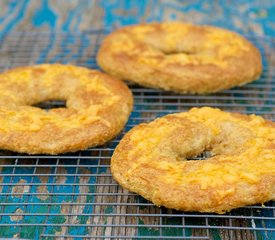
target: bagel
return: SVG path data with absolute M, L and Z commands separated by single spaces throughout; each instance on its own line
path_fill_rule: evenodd
M 194 108 L 187 112 L 169 115 L 157 119 L 152 122 L 136 126 L 127 133 L 116 148 L 111 159 L 111 171 L 115 180 L 125 188 L 142 196 L 157 205 L 184 211 L 215 212 L 220 214 L 242 206 L 260 203 L 275 199 L 275 123 L 265 120 L 259 116 L 224 112 L 218 109 L 205 107 L 201 108 Z M 194 158 L 205 151 L 210 151 L 210 158 L 203 160 L 192 160 L 186 161 L 187 158 Z
M 13 151 L 31 154 L 55 154 L 82 150 L 88 147 L 102 144 L 116 136 L 121 131 L 125 124 L 131 111 L 133 102 L 132 95 L 127 86 L 122 82 L 97 71 L 75 66 L 56 64 L 44 64 L 42 65 L 19 67 L 12 69 L 0 74 L 0 148 Z M 62 100 L 66 101 L 66 107 L 62 108 L 52 108 L 47 111 L 31 105 L 48 100 Z
M 105 38 L 99 50 L 97 57 L 97 61 L 100 67 L 108 73 L 116 77 L 124 80 L 128 80 L 143 86 L 174 91 L 180 93 L 190 93 L 201 94 L 215 92 L 250 82 L 257 79 L 260 76 L 262 69 L 261 57 L 259 52 L 251 43 L 241 36 L 228 30 L 210 26 L 198 26 L 184 23 L 174 22 L 166 23 L 150 23 L 124 27 L 115 31 Z

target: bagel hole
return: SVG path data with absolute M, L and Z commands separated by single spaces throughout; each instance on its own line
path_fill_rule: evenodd
M 44 101 L 36 103 L 31 106 L 35 107 L 40 108 L 46 111 L 51 110 L 49 109 L 62 108 L 66 108 L 66 101 L 64 100 L 46 100 L 48 101 Z
M 205 151 L 200 154 L 200 155 L 192 157 L 188 157 L 187 160 L 205 160 L 213 156 L 214 155 L 210 152 L 212 151 Z
M 162 52 L 166 55 L 172 55 L 183 54 L 190 55 L 195 54 L 195 52 L 189 51 L 171 51 L 167 52 L 169 51 L 165 52 L 164 51 Z

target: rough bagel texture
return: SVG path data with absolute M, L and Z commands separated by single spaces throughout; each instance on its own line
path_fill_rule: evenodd
M 149 123 L 136 126 L 125 135 L 115 150 L 111 160 L 111 170 L 114 177 L 124 188 L 137 193 L 159 206 L 186 211 L 210 212 L 223 213 L 232 209 L 247 205 L 266 202 L 275 198 L 275 123 L 265 120 L 261 117 L 253 115 L 244 115 L 224 112 L 218 109 L 206 107 L 202 108 L 193 108 L 188 112 L 168 115 Z M 205 151 L 210 151 L 211 157 L 205 160 L 185 160 L 199 155 Z
M 0 148 L 13 151 L 34 154 L 42 153 L 49 154 L 55 154 L 73 151 L 81 150 L 91 146 L 102 144 L 114 137 L 121 131 L 125 124 L 131 111 L 133 102 L 132 95 L 127 86 L 122 82 L 97 71 L 75 66 L 55 64 L 51 65 L 45 64 L 34 66 L 18 67 L 0 74 Z M 62 108 L 54 108 L 47 111 L 31 105 L 48 100 L 62 100 L 66 101 L 66 107 Z
M 105 71 L 114 76 L 124 80 L 128 80 L 144 86 L 176 91 L 182 93 L 196 93 L 201 94 L 214 92 L 250 82 L 258 78 L 261 73 L 262 69 L 261 57 L 259 52 L 251 43 L 241 36 L 227 30 L 209 26 L 198 26 L 184 23 L 174 22 L 169 23 L 159 23 L 143 24 L 125 27 L 117 30 L 110 34 L 103 42 L 97 56 L 98 63 Z

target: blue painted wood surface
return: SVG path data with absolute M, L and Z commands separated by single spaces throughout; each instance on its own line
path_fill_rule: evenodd
M 77 56 L 81 56 L 89 46 L 90 40 L 85 34 L 78 37 L 68 37 L 63 39 L 59 45 L 63 54 L 56 53 L 49 57 L 49 53 L 56 47 L 57 40 L 55 32 L 75 32 L 90 31 L 94 29 L 111 29 L 130 24 L 168 20 L 177 20 L 203 24 L 208 24 L 227 28 L 243 34 L 275 37 L 275 1 L 201 1 L 157 0 L 112 0 L 108 1 L 88 0 L 48 0 L 25 0 L 17 1 L 0 1 L 0 34 L 10 34 L 14 32 L 30 31 L 41 32 L 52 32 L 51 36 L 47 41 L 35 63 L 63 61 L 74 62 Z M 43 213 L 63 213 L 70 212 L 65 208 L 57 204 L 63 202 L 73 202 L 84 201 L 91 204 L 95 201 L 95 197 L 91 195 L 81 198 L 72 195 L 51 197 L 47 196 L 31 196 L 23 194 L 16 197 L 9 195 L 8 199 L 4 194 L 12 191 L 24 193 L 51 192 L 73 193 L 86 192 L 90 194 L 95 193 L 95 188 L 91 185 L 96 182 L 96 177 L 80 177 L 76 179 L 71 176 L 52 178 L 25 176 L 12 177 L 7 176 L 0 180 L 4 183 L 11 182 L 25 184 L 25 188 L 4 186 L 1 190 L 0 202 L 9 202 L 19 204 L 2 208 L 3 212 L 8 213 L 14 212 L 39 213 L 39 216 L 24 216 L 24 223 L 51 223 L 62 224 L 57 227 L 9 227 L 0 227 L 0 237 L 10 238 L 14 236 L 31 239 L 39 239 L 40 234 L 61 234 L 66 230 L 68 234 L 77 235 L 85 235 L 92 230 L 85 227 L 73 227 L 65 230 L 61 225 L 71 220 L 65 216 L 43 216 Z M 77 211 L 88 214 L 73 220 L 77 223 L 89 223 L 89 214 L 98 210 L 88 204 L 83 208 L 74 206 L 70 211 Z M 84 173 L 94 174 L 97 169 L 92 166 L 98 164 L 98 160 L 92 161 L 84 159 L 79 163 L 92 165 L 87 168 L 80 168 Z M 156 229 L 144 227 L 138 229 L 138 235 L 158 236 L 161 232 Z M 66 164 L 57 171 L 67 174 L 74 174 L 78 170 L 74 167 L 66 167 L 66 165 L 75 164 L 77 160 L 66 161 Z M 27 183 L 51 183 L 55 181 L 61 182 L 60 186 L 40 188 L 34 186 L 30 187 Z M 166 228 L 162 233 L 181 237 L 183 233 L 181 229 L 172 229 Z M 1 216 L 1 223 L 18 223 L 23 222 L 21 218 L 11 220 L 10 216 Z M 80 37 L 83 45 L 75 53 L 70 52 L 71 46 L 78 42 Z M 22 174 L 33 174 L 34 167 L 17 169 Z M 257 232 L 259 239 L 272 239 L 274 234 L 267 235 L 261 232 Z M 45 204 L 36 206 L 22 206 L 22 203 L 31 201 Z M 166 224 L 181 224 L 179 218 L 167 219 Z M 39 172 L 53 173 L 56 168 L 38 168 Z M 12 166 L 1 169 L 2 174 L 12 174 Z M 211 230 L 211 234 L 217 239 L 222 238 L 218 230 Z M 89 187 L 69 185 L 75 182 L 88 183 Z M 146 217 L 138 220 L 141 226 L 149 221 Z M 271 211 L 262 211 L 261 215 L 272 216 Z M 104 213 L 112 213 L 112 207 L 104 208 Z M 189 237 L 192 233 L 191 229 L 186 229 L 184 234 Z M 272 227 L 272 221 L 265 221 L 266 226 Z M 262 226 L 262 221 L 254 223 L 257 227 Z M 56 203 L 49 208 L 46 204 L 47 202 Z M 106 173 L 106 169 L 101 168 L 102 173 Z M 67 55 L 64 61 L 64 51 Z M 142 208 L 144 212 L 149 211 Z M 86 65 L 90 65 L 87 60 Z
M 6 0 L 0 2 L 1 9 L 0 16 L 0 32 L 23 31 L 82 31 L 100 27 L 116 27 L 143 22 L 147 22 L 169 20 L 176 20 L 185 21 L 202 24 L 209 24 L 224 27 L 245 34 L 253 34 L 263 36 L 275 36 L 275 5 L 273 0 L 253 1 L 246 0 L 238 1 L 205 1 L 201 0 L 191 1 L 169 0 L 82 0 L 22 0 L 18 1 L 14 0 Z

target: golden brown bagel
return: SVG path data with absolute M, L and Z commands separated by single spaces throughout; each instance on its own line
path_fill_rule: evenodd
M 0 74 L 0 148 L 13 151 L 34 154 L 55 154 L 73 151 L 81 150 L 91 146 L 102 144 L 109 140 L 118 134 L 122 129 L 127 120 L 132 108 L 133 101 L 131 93 L 125 84 L 120 81 L 110 77 L 97 71 L 75 66 L 55 64 L 51 65 L 45 64 L 34 66 L 18 67 Z M 48 100 L 66 100 L 66 108 L 53 108 L 48 111 L 32 106 L 31 105 Z
M 261 59 L 259 51 L 248 41 L 240 35 L 224 29 L 208 26 L 198 26 L 184 23 L 174 22 L 168 23 L 157 23 L 143 24 L 125 27 L 117 30 L 107 36 L 100 48 L 97 57 L 97 61 L 101 68 L 110 74 L 124 80 L 128 80 L 141 85 L 156 88 L 160 88 L 181 93 L 196 93 L 201 94 L 214 92 L 240 85 L 250 82 L 258 78 L 261 73 L 262 69 Z
M 126 134 L 115 150 L 111 160 L 111 170 L 114 177 L 123 187 L 139 194 L 157 205 L 184 211 L 214 212 L 223 213 L 232 209 L 252 204 L 261 203 L 275 199 L 275 123 L 265 120 L 260 116 L 235 114 L 224 112 L 218 109 L 206 107 L 202 108 L 193 108 L 188 112 L 168 115 L 146 124 L 141 124 L 135 127 Z M 204 151 L 210 151 L 212 156 L 205 160 L 185 160 L 199 155 Z

